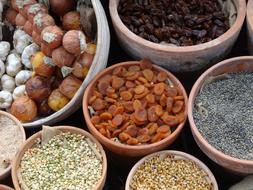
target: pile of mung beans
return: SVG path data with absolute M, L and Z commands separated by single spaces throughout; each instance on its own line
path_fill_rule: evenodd
M 133 176 L 130 183 L 131 190 L 170 190 L 168 189 L 175 190 L 194 190 L 192 189 L 201 190 L 213 190 L 213 185 L 209 177 L 206 172 L 193 162 L 183 157 L 177 155 L 167 154 L 161 154 L 152 157 L 146 160 L 138 167 Z
M 79 134 L 62 133 L 52 138 L 48 143 L 42 146 L 39 140 L 34 146 L 26 151 L 20 163 L 20 177 L 19 181 L 22 189 L 39 190 L 52 190 L 59 189 L 78 190 L 89 190 L 94 188 L 96 184 L 102 176 L 102 157 L 96 144 L 89 139 Z
M 155 69 L 150 61 L 146 60 L 142 60 L 139 64 L 132 65 L 127 67 L 123 66 L 116 67 L 111 73 L 104 76 L 99 79 L 95 87 L 89 100 L 89 104 L 94 112 L 91 118 L 91 121 L 98 131 L 107 138 L 126 144 L 131 145 L 148 144 L 157 142 L 169 136 L 175 130 L 177 126 L 185 120 L 185 102 L 183 94 L 180 88 L 171 81 L 168 75 L 165 71 Z

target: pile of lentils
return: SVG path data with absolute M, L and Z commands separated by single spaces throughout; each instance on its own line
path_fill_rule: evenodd
M 164 190 L 172 189 L 181 190 L 190 190 L 194 189 L 201 190 L 213 190 L 213 185 L 209 177 L 204 170 L 203 170 L 193 162 L 184 158 L 179 156 L 169 155 L 158 155 L 147 160 L 142 164 L 139 167 L 135 172 L 131 181 L 130 184 L 132 190 L 153 190 L 157 189 Z
M 226 154 L 236 158 L 249 160 L 253 160 L 253 73 L 230 73 L 226 79 L 218 80 L 205 85 L 202 90 L 196 98 L 195 103 L 195 107 L 193 111 L 194 119 L 196 126 L 203 136 L 212 146 Z
M 92 142 L 82 135 L 67 133 L 62 133 L 52 138 L 48 143 L 42 146 L 40 142 L 39 142 L 32 148 L 25 152 L 20 165 L 20 171 L 22 179 L 28 189 L 33 190 L 53 190 L 57 189 L 88 190 L 93 189 L 96 184 L 100 179 L 102 175 L 102 161 L 94 151 L 94 147 L 98 153 L 99 150 L 95 143 Z M 93 148 L 90 147 L 92 143 Z
M 178 46 L 188 46 L 200 44 L 210 41 L 222 35 L 230 28 L 228 16 L 223 12 L 218 0 L 159 0 L 120 0 L 118 10 L 120 17 L 123 22 L 132 32 L 149 41 L 157 43 L 161 43 L 161 42 Z

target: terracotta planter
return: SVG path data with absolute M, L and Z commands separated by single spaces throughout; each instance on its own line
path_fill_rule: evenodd
M 246 0 L 235 0 L 235 5 L 238 13 L 236 21 L 232 27 L 224 34 L 218 38 L 210 42 L 199 45 L 183 47 L 170 47 L 150 42 L 138 36 L 133 33 L 124 25 L 119 16 L 117 9 L 120 0 L 110 0 L 110 14 L 112 19 L 113 25 L 120 43 L 127 53 L 136 59 L 147 58 L 151 60 L 155 63 L 162 66 L 167 68 L 172 71 L 177 72 L 188 72 L 198 70 L 211 64 L 217 63 L 223 59 L 228 55 L 231 50 L 233 45 L 237 39 L 245 19 L 246 11 Z
M 226 60 L 217 64 L 209 69 L 203 74 L 202 74 L 193 87 L 189 97 L 188 112 L 188 117 L 190 124 L 191 130 L 195 140 L 202 151 L 211 159 L 218 164 L 231 171 L 242 174 L 253 174 L 253 161 L 234 158 L 230 156 L 226 155 L 222 152 L 216 149 L 207 142 L 198 130 L 195 124 L 193 117 L 193 111 L 195 99 L 199 92 L 205 80 L 209 78 L 210 76 L 214 76 L 219 75 L 225 73 L 237 72 L 248 71 L 253 71 L 253 57 L 250 56 L 246 57 L 239 57 Z
M 88 108 L 88 101 L 92 94 L 92 92 L 98 80 L 105 75 L 108 74 L 112 73 L 113 69 L 114 69 L 121 66 L 128 67 L 132 65 L 139 65 L 139 62 L 135 61 L 131 61 L 129 62 L 125 62 L 117 64 L 106 69 L 97 75 L 88 86 L 84 95 L 83 102 L 83 111 L 86 123 L 90 131 L 106 148 L 112 152 L 122 156 L 126 156 L 135 157 L 146 155 L 157 151 L 165 148 L 174 142 L 179 135 L 185 124 L 186 119 L 182 123 L 181 122 L 177 128 L 171 135 L 164 139 L 156 143 L 151 144 L 147 145 L 139 145 L 135 146 L 127 145 L 115 142 L 103 136 L 95 127 L 91 122 L 89 113 Z M 154 65 L 154 69 L 155 69 L 159 71 L 165 71 L 168 75 L 172 82 L 177 86 L 178 86 L 183 94 L 185 101 L 185 119 L 187 116 L 187 104 L 188 100 L 187 95 L 184 88 L 180 82 L 176 77 L 166 70 L 160 67 Z
M 215 178 L 212 173 L 206 165 L 196 158 L 186 153 L 178 151 L 161 151 L 147 156 L 143 158 L 135 164 L 133 168 L 131 170 L 127 178 L 126 184 L 125 186 L 125 190 L 132 190 L 132 188 L 130 186 L 132 178 L 136 171 L 139 167 L 141 165 L 147 160 L 150 159 L 155 156 L 160 155 L 168 154 L 169 155 L 175 155 L 183 157 L 188 160 L 192 161 L 202 169 L 206 172 L 210 179 L 213 185 L 213 190 L 218 190 L 218 186 Z
M 248 44 L 249 52 L 252 56 L 253 54 L 253 0 L 249 0 L 247 6 L 247 21 L 248 37 Z
M 23 127 L 20 121 L 16 118 L 10 114 L 6 112 L 2 111 L 0 111 L 0 115 L 6 116 L 7 117 L 14 121 L 20 130 L 20 131 L 22 134 L 23 141 L 24 143 L 26 139 L 26 135 Z M 10 174 L 11 170 L 11 167 L 12 163 L 3 173 L 0 173 L 0 180 L 4 179 L 5 178 Z M 1 190 L 1 187 L 0 189 Z
M 97 144 L 98 147 L 102 155 L 103 163 L 103 169 L 101 178 L 97 183 L 94 189 L 95 190 L 102 190 L 104 186 L 106 180 L 107 170 L 107 160 L 106 155 L 101 145 L 92 135 L 85 131 L 81 129 L 75 127 L 67 126 L 57 126 L 56 129 L 58 129 L 63 132 L 68 132 L 76 134 L 80 134 L 87 137 Z M 32 147 L 38 138 L 42 138 L 41 137 L 42 132 L 40 131 L 32 136 L 26 141 L 21 150 L 13 162 L 12 173 L 12 179 L 15 189 L 16 190 L 21 190 L 18 179 L 17 175 L 17 171 L 19 167 L 21 160 L 24 154 L 28 149 Z
M 0 185 L 0 190 L 15 190 L 13 188 L 3 185 Z

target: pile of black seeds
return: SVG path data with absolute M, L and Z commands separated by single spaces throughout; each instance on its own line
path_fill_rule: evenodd
M 253 73 L 231 73 L 229 79 L 223 79 L 206 85 L 197 97 L 195 101 L 195 107 L 193 113 L 196 126 L 204 137 L 212 146 L 226 154 L 236 158 L 249 160 L 253 160 Z
M 217 0 L 120 0 L 118 8 L 119 15 L 124 24 L 134 33 L 147 40 L 157 43 L 165 42 L 166 43 L 178 46 L 188 46 L 200 44 L 210 41 L 222 35 L 230 28 L 228 16 L 225 15 L 222 11 L 221 6 Z

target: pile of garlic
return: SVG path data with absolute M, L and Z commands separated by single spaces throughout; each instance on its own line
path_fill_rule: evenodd
M 0 42 L 0 79 L 1 77 L 0 84 L 0 109 L 4 109 L 8 110 L 11 106 L 14 100 L 26 94 L 25 88 L 25 84 L 28 79 L 32 76 L 32 70 L 31 72 L 32 67 L 30 59 L 34 53 L 40 50 L 40 47 L 33 42 L 31 37 L 22 30 L 20 29 L 16 29 L 13 36 L 13 41 L 14 49 L 10 50 L 11 46 L 9 42 L 3 41 Z

